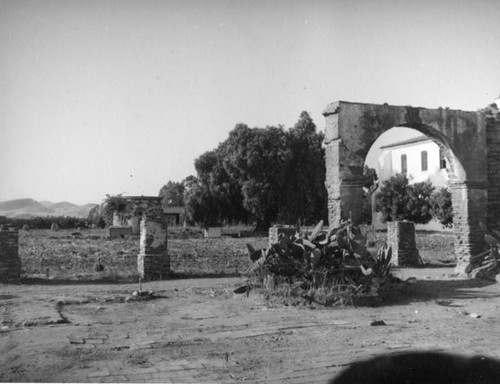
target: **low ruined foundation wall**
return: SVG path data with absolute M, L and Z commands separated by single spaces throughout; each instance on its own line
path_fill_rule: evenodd
M 18 281 L 21 276 L 21 260 L 19 256 L 19 238 L 18 229 L 13 227 L 0 228 L 0 282 L 5 283 Z
M 133 234 L 132 227 L 121 227 L 111 226 L 106 229 L 106 237 L 109 238 L 114 238 L 119 237 L 130 236 Z

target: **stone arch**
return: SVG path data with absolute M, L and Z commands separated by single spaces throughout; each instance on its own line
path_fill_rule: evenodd
M 443 150 L 451 171 L 451 186 L 454 211 L 454 226 L 457 237 L 455 248 L 459 272 L 463 272 L 471 255 L 478 253 L 484 248 L 483 235 L 479 226 L 480 221 L 487 222 L 488 190 L 488 180 L 487 132 L 484 111 L 473 112 L 445 109 L 430 109 L 400 106 L 354 103 L 339 101 L 328 105 L 323 112 L 326 120 L 325 139 L 326 185 L 328 193 L 328 208 L 330 225 L 336 225 L 349 216 L 357 223 L 361 218 L 363 174 L 364 162 L 369 150 L 377 138 L 386 131 L 395 127 L 404 127 L 416 129 L 435 141 Z

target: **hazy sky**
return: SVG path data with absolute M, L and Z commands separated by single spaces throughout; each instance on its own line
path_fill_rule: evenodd
M 321 112 L 328 103 L 338 100 L 472 110 L 483 108 L 499 95 L 500 87 L 500 2 L 496 0 L 483 1 L 401 1 L 237 1 L 102 1 L 38 1 L 0 0 L 0 201 L 28 197 L 55 202 L 65 200 L 76 203 L 101 202 L 106 194 L 155 195 L 168 180 L 179 181 L 194 172 L 194 159 L 217 146 L 238 122 L 260 127 L 281 124 L 288 128 L 295 123 L 302 110 L 309 111 L 319 129 L 325 128 Z

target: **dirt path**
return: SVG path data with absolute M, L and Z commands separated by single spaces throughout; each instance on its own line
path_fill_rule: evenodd
M 401 278 L 416 277 L 416 281 L 399 294 L 399 302 L 384 306 L 341 309 L 312 309 L 302 306 L 266 306 L 259 295 L 236 295 L 232 293 L 240 278 L 176 280 L 143 284 L 143 290 L 153 290 L 158 299 L 139 302 L 125 300 L 138 285 L 46 285 L 28 286 L 2 285 L 0 293 L 0 381 L 75 382 L 246 382 L 281 383 L 324 382 L 352 361 L 386 352 L 414 349 L 448 350 L 465 354 L 480 353 L 500 358 L 500 349 L 495 337 L 499 333 L 500 287 L 496 284 L 451 278 L 449 269 L 407 270 L 399 271 Z M 370 326 L 374 320 L 384 320 L 385 326 Z

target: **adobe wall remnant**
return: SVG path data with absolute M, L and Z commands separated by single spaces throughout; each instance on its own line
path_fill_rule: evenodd
M 148 205 L 148 200 L 142 199 L 141 201 L 140 197 L 134 196 L 123 197 L 126 203 L 125 211 L 119 213 L 115 211 L 113 214 L 113 223 L 112 227 L 131 228 L 131 234 L 137 235 L 140 234 L 140 221 L 142 218 L 144 212 Z M 157 198 L 155 197 L 151 197 L 143 196 L 149 198 Z
M 414 222 L 404 221 L 387 222 L 387 243 L 392 249 L 392 263 L 397 266 L 406 267 L 415 267 L 421 265 L 415 239 L 415 226 Z
M 329 226 L 336 226 L 351 215 L 354 224 L 360 223 L 362 216 L 362 204 L 361 200 L 364 162 L 369 150 L 379 136 L 391 128 L 404 127 L 416 129 L 431 138 L 440 146 L 447 161 L 452 194 L 453 208 L 455 213 L 454 230 L 457 236 L 455 244 L 455 252 L 457 256 L 457 272 L 463 274 L 471 256 L 480 252 L 485 246 L 478 223 L 483 220 L 489 227 L 500 229 L 500 203 L 500 116 L 497 105 L 493 104 L 484 110 L 472 112 L 439 108 L 434 110 L 417 107 L 354 103 L 339 101 L 328 105 L 323 112 L 326 120 L 325 137 L 326 186 L 328 193 Z
M 0 227 L 0 282 L 4 283 L 15 282 L 19 281 L 21 277 L 21 260 L 19 256 L 19 234 L 17 228 L 4 225 Z

